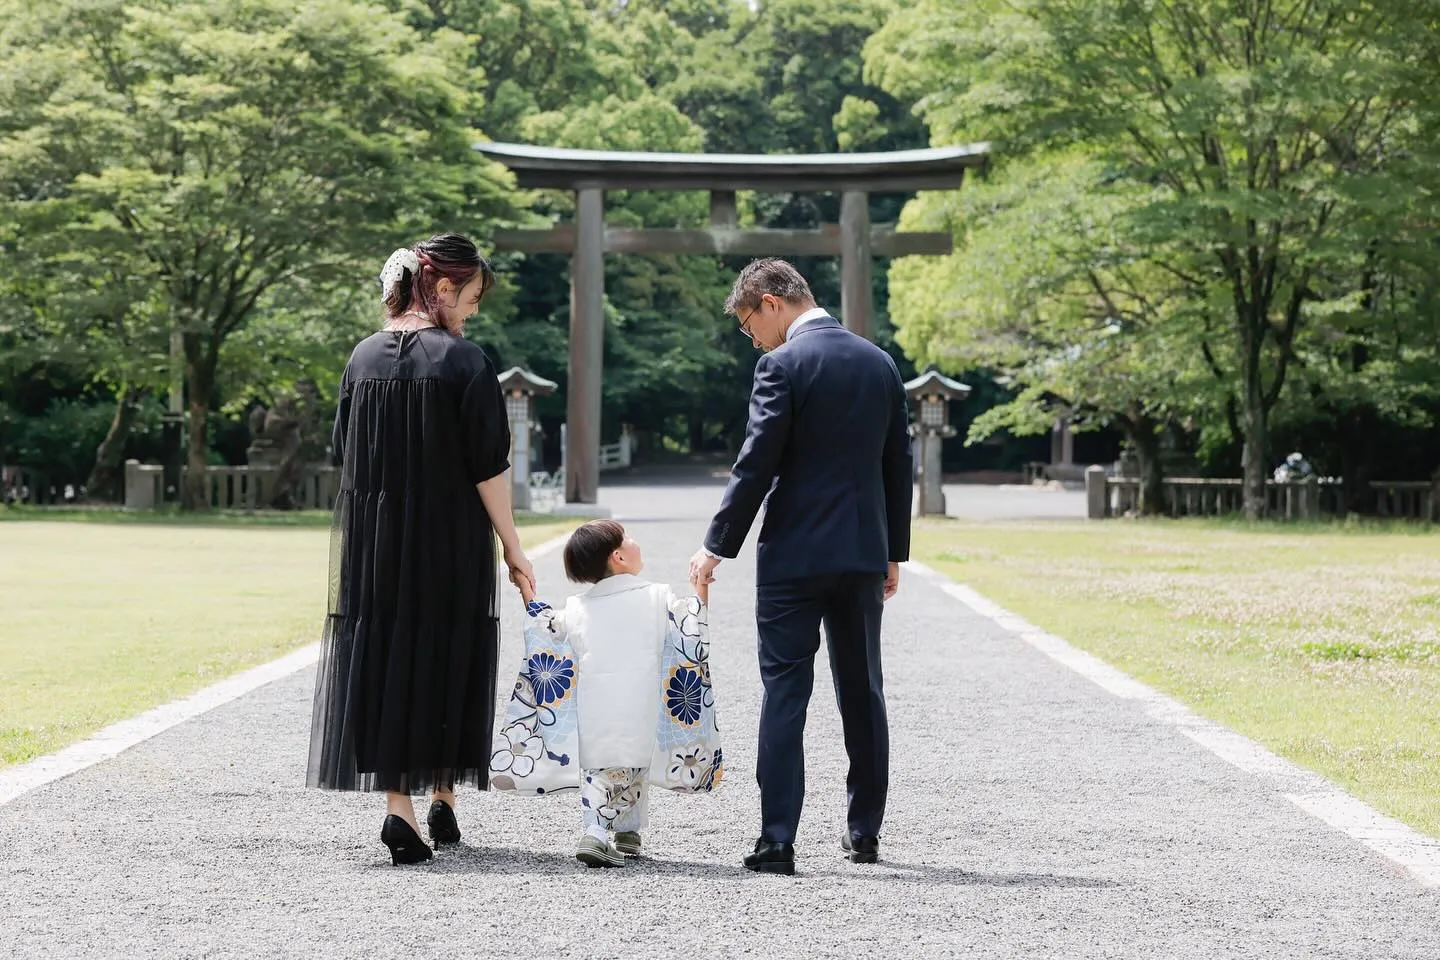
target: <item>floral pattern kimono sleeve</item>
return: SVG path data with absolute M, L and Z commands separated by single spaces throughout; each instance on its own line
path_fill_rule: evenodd
M 578 747 L 578 719 L 575 694 L 578 678 L 578 661 L 566 630 L 563 615 L 541 601 L 531 601 L 527 606 L 524 659 L 509 698 L 504 723 L 495 736 L 490 764 L 490 788 L 530 795 L 540 795 L 579 788 Z
M 695 596 L 676 597 L 670 593 L 666 634 L 661 661 L 661 696 L 655 753 L 648 774 L 648 781 L 658 787 L 686 793 L 712 792 L 723 779 L 723 755 L 709 661 L 708 606 Z

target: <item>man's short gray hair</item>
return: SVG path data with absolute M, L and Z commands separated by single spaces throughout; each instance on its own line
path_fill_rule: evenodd
M 753 261 L 745 266 L 737 278 L 730 294 L 724 303 L 724 313 L 738 317 L 741 310 L 748 311 L 758 307 L 764 294 L 768 294 L 795 305 L 813 303 L 813 295 L 808 284 L 792 264 L 784 260 L 776 258 L 767 258 Z

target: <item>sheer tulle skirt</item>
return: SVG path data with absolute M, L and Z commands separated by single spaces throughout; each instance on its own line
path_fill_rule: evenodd
M 332 523 L 329 604 L 317 676 L 307 779 L 309 786 L 328 789 L 416 793 L 468 783 L 485 790 L 493 731 L 498 651 L 497 562 L 493 531 L 473 487 L 462 487 L 452 496 L 434 496 L 439 491 L 406 493 L 341 491 Z

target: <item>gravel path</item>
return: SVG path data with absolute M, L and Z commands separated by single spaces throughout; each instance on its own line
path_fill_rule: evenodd
M 462 793 L 460 819 L 467 843 L 420 868 L 392 869 L 379 842 L 380 799 L 302 789 L 313 671 L 299 672 L 87 770 L 0 807 L 0 957 L 389 956 L 705 957 L 1355 957 L 1440 958 L 1440 896 L 1181 735 L 1061 667 L 915 576 L 887 610 L 887 675 L 895 758 L 891 807 L 879 867 L 854 866 L 838 857 L 844 770 L 839 724 L 822 658 L 811 713 L 807 776 L 811 801 L 801 828 L 797 878 L 751 876 L 737 862 L 754 838 L 759 802 L 751 775 L 758 699 L 750 557 L 723 566 L 713 600 L 713 662 L 731 778 L 713 797 L 656 797 L 646 858 L 622 871 L 588 871 L 570 859 L 579 822 L 571 798 L 528 799 Z M 606 496 L 645 548 L 651 575 L 679 580 L 719 490 L 628 486 Z M 561 594 L 559 557 L 537 564 L 544 595 Z M 518 656 L 518 601 L 507 612 L 505 664 Z

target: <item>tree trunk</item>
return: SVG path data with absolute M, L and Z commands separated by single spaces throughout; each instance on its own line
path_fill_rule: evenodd
M 1140 500 L 1140 513 L 1149 516 L 1160 515 L 1166 512 L 1163 464 L 1161 460 L 1158 440 L 1154 441 L 1151 449 L 1147 450 L 1142 449 L 1139 455 L 1139 465 L 1141 473 Z
M 1250 520 L 1263 519 L 1267 511 L 1267 487 L 1269 455 L 1268 416 L 1264 394 L 1261 341 L 1264 335 L 1258 324 L 1250 324 L 1246 334 L 1242 364 L 1242 396 L 1241 423 L 1244 436 L 1244 444 L 1242 452 L 1243 501 L 1246 518 Z
M 107 434 L 97 449 L 95 463 L 85 483 L 87 497 L 120 500 L 124 450 L 138 415 L 140 401 L 145 397 L 147 390 L 126 384 L 121 386 L 116 399 L 115 411 Z
M 1341 487 L 1339 493 L 1339 511 L 1342 516 L 1352 513 L 1364 513 L 1373 508 L 1368 483 L 1374 472 L 1374 437 L 1377 431 L 1367 408 L 1344 410 L 1329 404 L 1319 408 L 1335 427 L 1338 437 L 1338 455 L 1340 466 Z
M 691 411 L 688 416 L 689 447 L 692 454 L 700 454 L 704 448 L 705 438 L 704 427 L 705 423 L 703 413 L 699 411 Z
M 1126 431 L 1136 453 L 1138 469 L 1141 481 L 1137 509 L 1141 515 L 1152 516 L 1159 515 L 1165 512 L 1163 464 L 1160 455 L 1160 440 L 1156 425 L 1150 418 L 1142 416 L 1128 421 Z
M 210 397 L 218 358 L 217 351 L 200 342 L 200 337 L 187 333 L 185 339 L 187 394 L 187 407 L 189 416 L 186 473 L 182 487 L 181 509 L 189 511 L 202 511 L 210 508 L 205 470 L 208 451 L 208 418 Z

